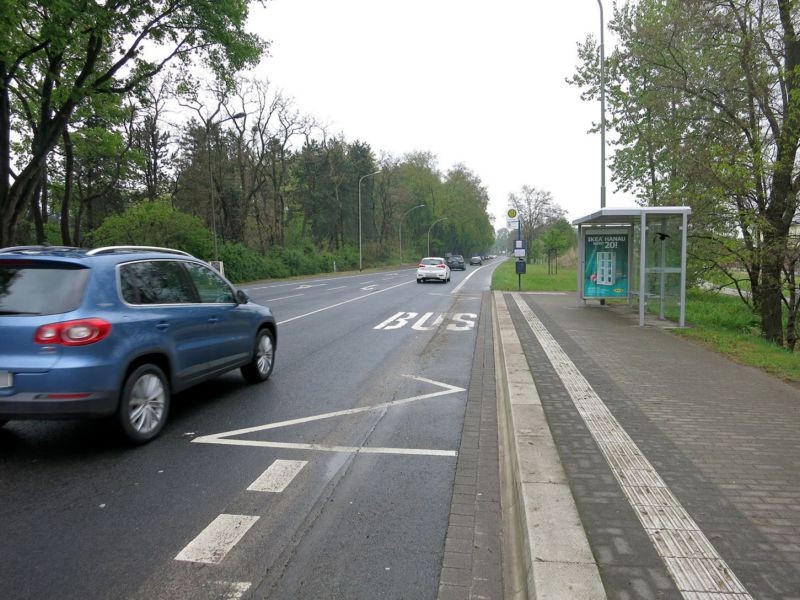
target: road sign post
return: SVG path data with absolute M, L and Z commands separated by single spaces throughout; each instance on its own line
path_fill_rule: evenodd
M 507 215 L 509 222 L 511 222 L 516 219 L 518 235 L 514 243 L 513 255 L 517 258 L 515 268 L 518 275 L 518 290 L 521 291 L 521 275 L 526 273 L 526 263 L 525 259 L 526 255 L 526 241 L 521 239 L 521 217 L 514 208 L 508 210 Z

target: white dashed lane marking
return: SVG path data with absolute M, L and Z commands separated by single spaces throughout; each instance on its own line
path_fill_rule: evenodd
M 511 293 L 513 298 L 542 347 L 571 397 L 574 404 L 609 465 L 614 475 L 684 598 L 688 600 L 710 599 L 721 600 L 753 600 L 748 592 L 653 467 L 564 351 L 519 294 Z
M 214 586 L 216 594 L 221 600 L 241 600 L 251 587 L 253 583 L 249 582 L 239 582 L 217 581 Z
M 176 556 L 174 560 L 211 564 L 219 564 L 229 552 L 255 523 L 260 518 L 256 516 L 221 514 L 213 521 L 191 542 Z
M 307 463 L 307 461 L 290 460 L 279 460 L 274 461 L 267 470 L 246 489 L 250 491 L 279 493 L 283 491 L 300 472 Z

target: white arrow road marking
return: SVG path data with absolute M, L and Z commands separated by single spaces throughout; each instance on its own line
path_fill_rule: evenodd
M 361 290 L 366 291 L 370 291 L 375 290 L 378 286 L 379 285 L 371 284 L 373 285 L 368 285 L 360 288 Z
M 254 440 L 230 439 L 234 437 L 261 431 L 286 427 L 326 419 L 379 410 L 423 400 L 466 391 L 466 389 L 421 377 L 405 375 L 415 380 L 431 384 L 444 389 L 439 391 L 371 406 L 360 407 L 305 417 L 199 437 L 192 440 L 193 443 L 200 443 L 308 450 L 362 454 L 390 454 L 440 456 L 457 456 L 457 451 L 403 448 L 381 448 L 371 447 L 331 446 L 316 444 L 276 442 Z
M 300 472 L 307 463 L 307 461 L 290 460 L 275 460 L 266 471 L 246 489 L 249 491 L 268 492 L 278 493 L 283 491 Z
M 273 298 L 266 299 L 265 302 L 273 302 L 281 300 L 293 298 L 302 296 L 305 294 L 296 294 L 292 295 Z
M 327 285 L 328 284 L 322 283 L 318 283 L 320 284 L 302 284 L 293 289 L 299 290 L 302 289 L 306 289 L 315 287 L 319 287 Z
M 191 542 L 176 556 L 174 560 L 212 564 L 219 564 L 227 554 L 254 524 L 260 518 L 257 516 L 221 514 L 213 521 Z

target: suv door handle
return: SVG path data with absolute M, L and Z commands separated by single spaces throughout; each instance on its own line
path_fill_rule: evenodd
M 213 316 L 211 317 L 209 317 L 208 322 L 212 324 L 219 322 L 219 317 Z
M 169 328 L 170 324 L 167 322 L 163 322 L 163 321 L 156 324 L 156 328 L 161 331 L 165 331 Z

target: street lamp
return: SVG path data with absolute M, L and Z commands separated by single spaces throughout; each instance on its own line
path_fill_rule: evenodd
M 363 267 L 362 244 L 362 231 L 361 196 L 361 182 L 366 178 L 377 174 L 381 172 L 381 170 L 360 177 L 358 184 L 358 212 L 359 234 L 359 271 L 361 271 Z
M 427 206 L 423 203 L 412 208 L 406 211 L 401 217 L 399 227 L 399 235 L 400 257 L 400 264 L 402 265 L 403 261 L 402 248 L 402 223 L 405 217 L 411 212 L 416 209 L 421 208 Z
M 440 222 L 448 219 L 447 217 L 443 217 L 433 222 L 430 226 L 428 230 L 427 244 L 428 248 L 428 256 L 430 256 L 430 234 L 433 227 L 435 225 Z
M 214 189 L 213 170 L 211 154 L 210 130 L 212 123 L 210 119 L 206 123 L 206 138 L 208 158 L 210 200 L 212 216 L 212 230 L 214 242 L 214 261 L 219 267 L 218 244 L 218 240 L 216 222 L 215 198 Z M 242 118 L 246 116 L 246 112 L 240 112 L 220 120 L 212 124 L 218 125 L 227 121 Z
M 605 130 L 606 126 L 605 115 L 605 72 L 604 49 L 604 30 L 603 9 L 602 0 L 597 0 L 600 10 L 600 79 L 601 113 L 601 209 L 606 207 L 605 163 Z

